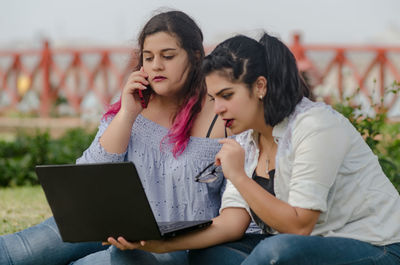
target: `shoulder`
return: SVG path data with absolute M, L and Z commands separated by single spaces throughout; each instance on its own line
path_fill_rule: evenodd
M 202 109 L 198 114 L 194 123 L 191 133 L 192 136 L 201 137 L 205 137 L 211 127 L 210 138 L 221 138 L 225 137 L 225 129 L 223 120 L 218 116 L 214 124 L 213 125 L 213 121 L 216 116 L 214 109 L 214 105 L 212 101 L 205 99 Z
M 300 114 L 292 121 L 293 123 L 288 133 L 294 146 L 300 146 L 300 144 L 305 143 L 309 144 L 313 143 L 320 146 L 325 146 L 330 143 L 334 144 L 330 148 L 338 149 L 345 148 L 351 144 L 351 137 L 356 136 L 356 131 L 349 121 L 342 115 L 334 110 L 330 106 L 324 105 L 326 106 L 317 106 L 306 111 Z
M 109 115 L 105 117 L 103 117 L 101 118 L 99 124 L 99 130 L 103 130 L 107 128 L 113 119 L 114 119 L 115 115 Z
M 336 111 L 330 106 L 324 103 L 318 102 L 312 102 L 312 104 L 306 109 L 298 111 L 296 108 L 297 113 L 289 120 L 289 124 L 292 123 L 291 126 L 293 131 L 308 132 L 317 131 L 332 128 L 339 128 L 344 127 L 344 123 L 348 122 L 346 118 Z

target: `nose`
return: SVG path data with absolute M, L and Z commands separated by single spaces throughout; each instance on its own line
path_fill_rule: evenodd
M 164 66 L 163 65 L 162 59 L 158 56 L 155 56 L 152 62 L 152 69 L 155 71 L 162 70 Z
M 215 99 L 214 102 L 214 112 L 219 115 L 220 115 L 226 111 L 226 106 L 222 103 L 224 102 L 222 102 L 217 99 Z

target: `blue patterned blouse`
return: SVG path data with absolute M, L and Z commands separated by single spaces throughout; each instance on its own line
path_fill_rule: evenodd
M 160 144 L 168 132 L 168 129 L 140 115 L 133 124 L 129 146 L 124 154 L 110 154 L 100 145 L 99 139 L 113 118 L 102 120 L 95 138 L 91 145 L 76 162 L 79 163 L 90 163 L 131 161 L 135 164 L 157 221 L 175 221 L 208 219 L 217 216 L 220 206 L 222 193 L 225 186 L 225 180 L 222 174 L 217 181 L 210 183 L 199 183 L 194 181 L 195 175 L 213 161 L 216 154 L 221 147 L 217 139 L 191 137 L 185 151 L 175 159 L 168 144 Z

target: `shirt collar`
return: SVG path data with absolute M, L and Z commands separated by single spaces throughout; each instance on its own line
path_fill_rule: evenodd
M 272 134 L 276 143 L 282 138 L 288 126 L 288 117 L 285 118 L 285 119 L 273 127 L 273 129 Z M 259 137 L 257 132 L 251 129 L 249 130 L 244 132 L 240 134 L 243 142 L 247 143 L 251 143 L 255 145 L 256 146 L 258 146 L 258 141 Z
M 285 118 L 285 119 L 273 127 L 273 129 L 272 134 L 276 143 L 278 143 L 281 138 L 282 138 L 288 126 L 288 117 Z

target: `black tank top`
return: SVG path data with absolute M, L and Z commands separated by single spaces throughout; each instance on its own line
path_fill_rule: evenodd
M 210 125 L 210 126 L 207 133 L 206 138 L 210 138 L 209 137 L 211 133 L 215 123 L 218 117 L 218 114 L 216 114 L 213 119 L 211 124 Z M 225 126 L 225 139 L 227 136 L 227 131 Z
M 252 179 L 271 194 L 275 197 L 274 186 L 274 181 L 275 169 L 268 171 L 269 179 L 259 176 L 257 176 L 255 170 L 253 173 Z M 273 232 L 271 228 L 266 224 L 250 209 L 251 215 L 256 224 L 261 228 L 263 232 L 267 234 L 271 234 Z

